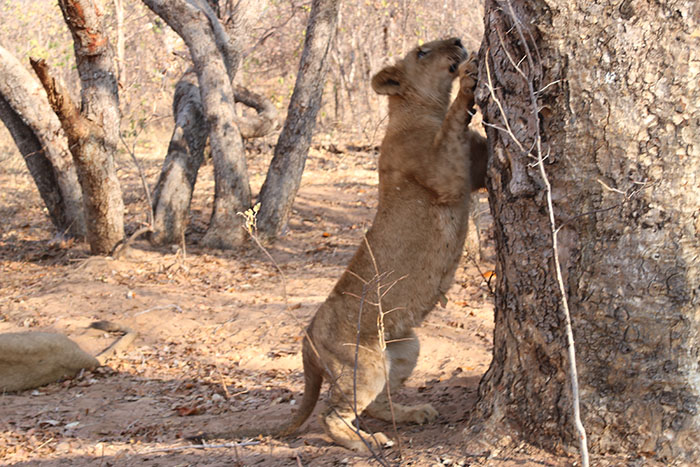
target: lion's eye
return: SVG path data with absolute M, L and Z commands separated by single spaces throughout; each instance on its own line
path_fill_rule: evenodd
M 417 58 L 420 59 L 427 55 L 429 52 L 429 50 L 419 49 L 417 51 Z

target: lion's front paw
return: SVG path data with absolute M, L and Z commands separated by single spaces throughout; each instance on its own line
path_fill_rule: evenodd
M 381 447 L 385 445 L 390 443 L 390 438 L 383 433 L 381 432 L 375 432 L 374 434 L 370 435 L 370 440 L 372 444 L 376 447 Z
M 472 52 L 466 60 L 460 64 L 459 72 L 460 80 L 460 90 L 467 94 L 472 94 L 476 86 L 478 73 L 478 65 L 476 53 Z

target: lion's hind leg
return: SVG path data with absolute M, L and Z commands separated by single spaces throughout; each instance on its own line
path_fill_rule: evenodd
M 433 420 L 438 417 L 438 412 L 429 404 L 421 404 L 410 406 L 397 403 L 390 404 L 387 391 L 383 390 L 364 412 L 374 418 L 390 422 L 394 420 L 398 423 L 415 423 L 422 424 Z M 415 367 L 419 353 L 419 340 L 412 330 L 410 334 L 404 339 L 394 341 L 387 344 L 387 355 L 390 362 L 390 382 L 389 389 L 394 395 L 398 391 Z
M 356 419 L 365 409 L 382 391 L 385 385 L 384 371 L 381 358 L 375 355 L 370 357 L 365 353 L 374 352 L 368 349 L 361 349 L 356 368 L 346 365 L 337 373 L 341 375 L 331 382 L 331 394 L 329 402 L 326 408 L 320 416 L 322 426 L 328 435 L 337 443 L 351 450 L 362 453 L 368 453 L 370 449 L 375 450 L 389 441 L 388 437 L 380 432 L 372 434 L 361 430 L 356 424 Z

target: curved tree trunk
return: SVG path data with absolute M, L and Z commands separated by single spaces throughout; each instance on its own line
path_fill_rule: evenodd
M 5 124 L 23 157 L 27 167 L 45 204 L 52 223 L 60 232 L 67 231 L 70 225 L 66 218 L 61 191 L 60 191 L 53 166 L 45 155 L 41 144 L 36 136 L 9 104 L 0 93 L 0 118 Z
M 184 236 L 191 199 L 198 171 L 203 159 L 204 148 L 208 134 L 208 128 L 202 114 L 202 107 L 196 74 L 188 71 L 176 85 L 173 101 L 173 112 L 175 120 L 175 126 L 164 164 L 153 194 L 154 225 L 150 239 L 153 244 L 162 245 L 180 242 Z
M 72 34 L 78 71 L 81 82 L 81 100 L 80 111 L 72 101 L 69 94 L 58 81 L 50 76 L 48 65 L 43 61 L 32 61 L 32 66 L 47 93 L 51 106 L 59 119 L 68 141 L 83 192 L 87 229 L 87 237 L 92 254 L 110 254 L 124 236 L 124 207 L 119 182 L 116 175 L 114 157 L 119 137 L 119 110 L 117 84 L 114 71 L 113 56 L 102 22 L 102 14 L 95 3 L 87 0 L 58 0 L 64 19 Z
M 265 97 L 249 90 L 242 86 L 235 86 L 234 91 L 234 98 L 235 102 L 240 103 L 255 110 L 258 115 L 243 117 L 238 116 L 236 121 L 243 138 L 248 139 L 263 137 L 279 127 L 278 113 L 276 107 Z
M 175 121 L 175 127 L 161 174 L 154 190 L 154 223 L 151 241 L 155 246 L 180 242 L 184 236 L 191 199 L 199 168 L 203 160 L 204 148 L 208 134 L 208 128 L 202 114 L 202 107 L 196 74 L 189 70 L 177 84 L 173 101 L 173 110 Z M 267 99 L 237 85 L 234 95 L 234 100 L 253 108 L 258 112 L 258 116 L 236 120 L 243 138 L 252 138 L 264 136 L 277 127 L 277 110 Z
M 304 167 L 309 148 L 317 114 L 320 109 L 328 64 L 328 55 L 336 30 L 340 0 L 312 0 L 311 11 L 306 32 L 305 41 L 294 91 L 289 106 L 284 126 L 276 145 L 273 158 L 259 196 L 261 207 L 257 224 L 263 238 L 271 239 L 281 234 L 287 225 L 294 199 L 299 188 Z
M 238 60 L 234 47 L 212 11 L 204 1 L 185 2 L 181 0 L 144 0 L 145 4 L 158 15 L 183 38 L 189 49 L 198 78 L 204 115 L 209 128 L 209 134 L 215 173 L 215 200 L 209 227 L 202 241 L 204 245 L 215 248 L 231 248 L 242 244 L 246 239 L 242 217 L 236 214 L 250 208 L 251 196 L 243 145 L 241 135 L 236 123 L 232 83 Z
M 46 205 L 51 221 L 61 234 L 67 234 L 78 237 L 84 237 L 86 233 L 85 217 L 82 202 L 82 196 L 75 168 L 72 162 L 67 142 L 59 121 L 54 113 L 47 111 L 50 107 L 45 93 L 34 77 L 5 49 L 0 46 L 0 118 L 6 125 L 24 158 L 30 172 Z
M 528 440 L 547 447 L 577 446 L 573 429 L 564 322 L 554 268 L 551 233 L 539 169 L 526 152 L 536 153 L 536 134 L 541 131 L 546 170 L 551 183 L 563 276 L 572 314 L 578 364 L 583 419 L 594 454 L 617 453 L 648 456 L 667 461 L 697 461 L 700 455 L 700 244 L 700 84 L 698 80 L 700 10 L 689 1 L 625 2 L 614 8 L 577 0 L 486 1 L 479 96 L 487 127 L 491 156 L 489 172 L 490 205 L 494 216 L 498 256 L 493 363 L 480 383 L 478 403 L 472 417 L 472 428 L 482 440 L 513 430 Z M 528 81 L 532 83 L 538 103 L 534 113 Z M 519 66 L 527 80 L 515 70 Z

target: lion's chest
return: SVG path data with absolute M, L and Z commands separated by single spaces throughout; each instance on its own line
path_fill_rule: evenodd
M 460 257 L 466 235 L 468 216 L 468 197 L 451 205 L 439 205 L 428 195 L 416 187 L 402 187 L 393 194 L 383 199 L 373 226 L 367 236 L 371 244 L 384 246 L 379 253 L 380 272 L 391 271 L 391 280 L 399 280 L 384 298 L 388 307 L 405 309 L 403 315 L 409 320 L 399 319 L 401 328 L 416 326 L 434 306 L 451 284 L 455 269 Z

